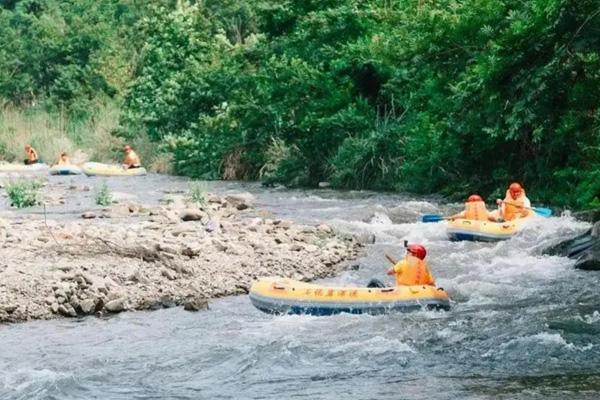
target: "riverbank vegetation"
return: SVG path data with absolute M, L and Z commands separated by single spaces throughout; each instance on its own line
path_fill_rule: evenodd
M 119 112 L 108 132 L 119 141 L 148 142 L 149 153 L 164 152 L 176 173 L 201 178 L 261 179 L 269 183 L 310 186 L 329 180 L 334 187 L 413 191 L 419 193 L 439 192 L 461 198 L 475 191 L 487 198 L 500 197 L 509 180 L 523 181 L 533 201 L 584 208 L 600 205 L 600 35 L 600 9 L 594 0 L 494 1 L 489 0 L 397 1 L 381 0 L 273 1 L 160 1 L 149 4 L 128 0 L 97 2 L 89 0 L 19 0 L 6 3 L 0 15 L 0 30 L 10 46 L 0 54 L 0 96 L 6 106 L 23 108 L 42 103 L 49 113 L 68 115 L 70 121 L 93 121 L 95 111 L 111 103 Z

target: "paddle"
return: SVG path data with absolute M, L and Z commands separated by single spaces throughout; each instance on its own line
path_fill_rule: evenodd
M 398 261 L 394 259 L 394 258 L 387 254 L 385 254 L 386 259 L 394 265 L 395 265 Z
M 517 207 L 531 210 L 533 211 L 537 214 L 543 217 L 547 218 L 551 216 L 552 214 L 552 210 L 548 208 L 536 207 L 527 207 L 504 201 L 501 202 Z
M 424 214 L 422 218 L 422 222 L 427 223 L 437 222 L 445 220 L 450 218 L 437 214 Z

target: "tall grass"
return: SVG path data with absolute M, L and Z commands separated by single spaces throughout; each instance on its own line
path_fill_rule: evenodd
M 30 143 L 38 152 L 42 160 L 50 164 L 56 161 L 60 152 L 65 151 L 70 155 L 73 163 L 78 164 L 88 161 L 95 161 L 109 163 L 119 163 L 123 157 L 122 148 L 125 143 L 122 139 L 110 134 L 118 127 L 119 115 L 119 108 L 114 104 L 110 104 L 97 110 L 94 116 L 86 119 L 71 119 L 63 113 L 50 113 L 44 110 L 34 108 L 21 110 L 10 108 L 0 109 L 0 161 L 20 162 L 25 158 L 24 145 Z M 144 164 L 150 166 L 156 162 L 158 172 L 168 172 L 168 161 L 158 152 L 156 144 L 151 143 L 145 136 L 141 136 L 131 144 L 141 157 Z

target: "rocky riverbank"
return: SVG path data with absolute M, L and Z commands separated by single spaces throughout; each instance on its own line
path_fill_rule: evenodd
M 6 212 L 0 222 L 0 322 L 10 322 L 80 316 L 94 314 L 99 316 L 129 310 L 144 310 L 183 305 L 191 311 L 206 308 L 208 299 L 225 296 L 247 293 L 253 280 L 261 276 L 276 275 L 308 280 L 334 275 L 346 266 L 346 262 L 358 256 L 361 246 L 354 238 L 337 234 L 327 225 L 310 226 L 268 217 L 253 208 L 253 197 L 249 194 L 222 196 L 211 194 L 200 205 L 181 195 L 167 195 L 164 200 L 165 205 L 149 207 L 135 202 L 116 204 L 103 210 L 83 213 L 79 219 L 63 220 Z

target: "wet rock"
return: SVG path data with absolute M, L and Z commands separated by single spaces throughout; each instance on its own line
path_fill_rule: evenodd
M 66 317 L 75 317 L 78 315 L 77 314 L 74 308 L 69 304 L 58 305 L 58 313 Z
M 125 299 L 123 298 L 117 298 L 119 299 L 112 300 L 108 302 L 104 305 L 104 308 L 108 311 L 112 313 L 117 313 L 121 312 L 125 310 Z
M 86 299 L 81 302 L 80 305 L 81 312 L 86 315 L 91 314 L 95 312 L 95 304 L 94 300 L 90 299 Z
M 204 212 L 198 209 L 184 209 L 180 214 L 180 216 L 181 220 L 186 221 L 201 221 L 206 215 Z
M 600 209 L 592 209 L 594 210 L 589 210 L 577 212 L 573 213 L 573 216 L 578 219 L 582 221 L 584 221 L 592 223 L 599 221 L 600 221 Z
M 600 222 L 596 222 L 590 230 L 582 235 L 561 242 L 545 250 L 543 254 L 564 256 L 576 259 L 575 268 L 585 270 L 600 270 Z
M 235 208 L 239 210 L 244 210 L 253 207 L 255 202 L 255 198 L 251 193 L 246 192 L 246 193 L 231 194 L 226 196 L 225 200 Z
M 79 299 L 75 296 L 73 296 L 69 299 L 69 303 L 71 307 L 75 310 L 81 309 L 80 308 L 80 303 Z
M 208 310 L 209 306 L 208 305 L 208 300 L 204 298 L 189 297 L 185 299 L 183 303 L 184 309 L 184 310 L 189 311 L 195 312 L 203 310 Z
M 57 303 L 53 303 L 50 308 L 52 312 L 52 313 L 57 314 L 59 309 L 59 304 Z
M 330 182 L 322 181 L 324 182 L 319 182 L 318 185 L 319 188 L 329 188 L 331 187 L 331 183 Z
M 585 270 L 600 270 L 600 248 L 597 248 L 587 252 L 577 260 L 576 265 L 575 263 L 575 268 Z

